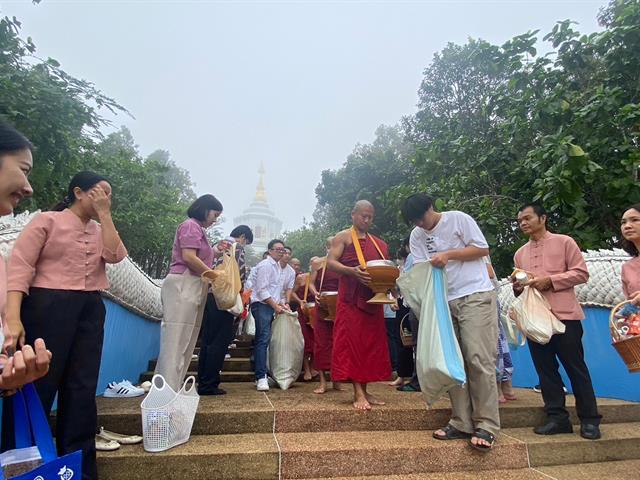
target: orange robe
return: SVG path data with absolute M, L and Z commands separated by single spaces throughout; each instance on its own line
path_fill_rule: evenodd
M 363 285 L 354 277 L 342 275 L 339 282 L 337 309 L 334 330 L 331 377 L 333 381 L 350 381 L 360 383 L 367 383 L 387 380 L 391 374 L 391 368 L 384 314 L 382 305 L 374 305 L 366 303 L 374 294 L 369 288 Z M 365 261 L 380 259 L 380 255 L 370 238 L 359 240 Z M 355 247 L 351 244 L 346 247 L 339 261 L 344 265 L 351 267 L 359 265 Z M 388 248 L 385 242 L 375 237 L 373 237 L 387 259 L 388 257 Z

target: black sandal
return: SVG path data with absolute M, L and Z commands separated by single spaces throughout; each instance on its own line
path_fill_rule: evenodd
M 491 433 L 483 429 L 479 428 L 474 431 L 473 437 L 487 442 L 491 445 L 475 444 L 469 441 L 470 446 L 475 449 L 484 453 L 485 453 L 491 450 L 495 442 L 496 437 Z
M 471 434 L 459 430 L 454 427 L 450 424 L 448 424 L 439 430 L 445 431 L 445 435 L 436 435 L 436 431 L 432 435 L 434 439 L 441 440 L 453 440 L 470 438 Z

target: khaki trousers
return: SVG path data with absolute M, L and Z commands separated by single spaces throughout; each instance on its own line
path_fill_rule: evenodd
M 449 391 L 452 407 L 452 416 L 449 423 L 458 430 L 472 434 L 476 428 L 481 428 L 495 435 L 500 431 L 500 424 L 496 378 L 496 367 L 498 332 L 497 300 L 495 291 L 472 294 L 449 302 L 453 324 L 463 357 L 468 382 L 462 386 L 455 387 Z
M 190 364 L 201 326 L 206 299 L 207 285 L 197 276 L 193 276 L 187 271 L 183 274 L 169 274 L 164 280 L 161 290 L 161 298 L 163 306 L 163 319 L 161 325 L 161 337 L 160 352 L 155 373 L 163 375 L 167 383 L 176 391 L 180 389 L 182 385 Z

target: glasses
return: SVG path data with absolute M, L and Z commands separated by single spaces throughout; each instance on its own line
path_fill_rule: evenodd
M 275 249 L 271 249 L 274 251 L 280 253 L 286 253 L 287 251 L 283 248 L 273 248 Z

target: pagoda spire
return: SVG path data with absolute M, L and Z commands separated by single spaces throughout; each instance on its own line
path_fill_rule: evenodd
M 264 185 L 264 174 L 266 173 L 263 162 L 261 161 L 260 167 L 258 171 L 259 175 L 259 179 L 255 194 L 254 201 L 267 203 L 267 199 L 266 192 Z

